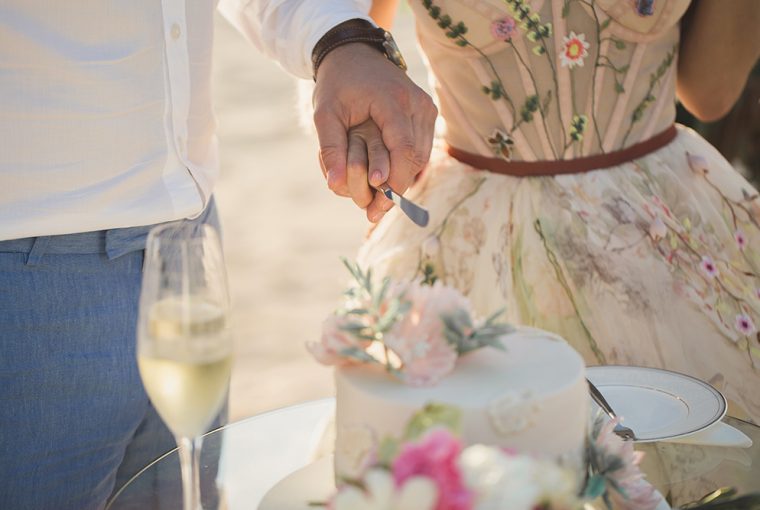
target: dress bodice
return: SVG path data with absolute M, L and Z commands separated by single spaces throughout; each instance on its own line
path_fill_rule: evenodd
M 446 126 L 445 139 L 452 146 L 481 155 L 528 161 L 567 159 L 614 151 L 654 136 L 673 123 L 675 115 L 675 77 L 679 35 L 679 21 L 691 0 L 409 0 L 416 14 L 419 42 L 428 59 L 439 105 Z

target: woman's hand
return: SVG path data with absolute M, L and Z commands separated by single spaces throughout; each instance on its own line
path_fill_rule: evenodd
M 357 206 L 366 210 L 367 218 L 372 222 L 378 222 L 394 204 L 382 193 L 377 191 L 376 187 L 384 183 L 383 176 L 388 175 L 390 164 L 390 155 L 383 142 L 382 135 L 378 127 L 371 119 L 350 129 L 348 135 L 347 184 L 350 195 Z

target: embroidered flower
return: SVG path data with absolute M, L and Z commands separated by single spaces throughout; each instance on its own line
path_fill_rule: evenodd
M 515 20 L 510 15 L 503 18 L 492 22 L 490 27 L 492 36 L 496 39 L 502 41 L 509 41 L 516 32 L 517 24 Z
M 574 141 L 578 142 L 583 140 L 583 134 L 585 130 L 588 123 L 588 117 L 585 115 L 574 115 L 571 122 L 570 129 L 570 138 Z
M 636 11 L 639 16 L 650 16 L 654 14 L 654 6 L 655 0 L 634 0 L 635 8 Z
M 564 45 L 560 54 L 560 59 L 562 67 L 570 67 L 571 69 L 577 65 L 582 67 L 584 64 L 584 60 L 588 55 L 589 44 L 585 39 L 585 34 L 576 34 L 575 32 L 571 31 L 569 35 L 564 37 Z
M 697 174 L 706 175 L 708 172 L 707 161 L 704 157 L 687 152 L 686 155 L 688 164 L 692 171 Z
M 746 336 L 752 335 L 756 332 L 756 328 L 751 318 L 746 314 L 737 314 L 735 321 L 735 327 L 738 332 Z
M 734 237 L 738 247 L 740 250 L 744 250 L 747 244 L 747 239 L 745 235 L 741 229 L 737 229 L 734 233 Z
M 511 161 L 514 142 L 511 136 L 498 129 L 495 129 L 487 140 L 496 155 L 507 161 Z
M 649 234 L 653 241 L 658 241 L 666 237 L 667 233 L 667 227 L 659 215 L 657 215 L 650 225 L 649 228 Z
M 704 274 L 710 279 L 717 277 L 719 273 L 717 267 L 711 257 L 707 256 L 703 256 L 701 261 L 700 266 Z

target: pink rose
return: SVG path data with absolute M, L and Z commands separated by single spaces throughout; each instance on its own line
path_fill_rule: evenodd
M 458 356 L 456 348 L 446 340 L 442 315 L 463 309 L 469 313 L 470 309 L 469 301 L 455 289 L 436 282 L 433 286 L 416 283 L 397 287 L 393 292 L 397 295 L 403 294 L 402 299 L 411 302 L 411 307 L 404 317 L 386 333 L 383 340 L 386 346 L 396 354 L 402 363 L 401 373 L 406 383 L 415 386 L 433 385 L 453 370 Z
M 391 468 L 397 487 L 402 486 L 408 479 L 418 476 L 422 476 L 428 478 L 434 482 L 437 488 L 438 497 L 435 510 L 470 510 L 473 506 L 474 495 L 464 485 L 463 478 L 458 466 L 458 460 L 462 447 L 459 439 L 446 429 L 433 429 L 418 442 L 405 444 L 394 461 Z
M 306 346 L 309 351 L 319 363 L 326 365 L 341 365 L 350 364 L 353 360 L 341 353 L 346 349 L 354 347 L 357 348 L 363 348 L 367 346 L 358 342 L 354 339 L 345 331 L 341 328 L 349 322 L 345 316 L 331 315 L 323 323 L 321 342 L 309 342 Z
M 652 485 L 645 480 L 639 466 L 644 454 L 634 450 L 633 441 L 625 441 L 614 433 L 614 428 L 620 420 L 611 420 L 604 424 L 596 441 L 597 446 L 604 451 L 607 457 L 613 456 L 621 458 L 622 466 L 618 469 L 607 474 L 615 483 L 620 490 L 620 493 L 614 490 L 610 491 L 610 495 L 616 503 L 615 507 L 625 510 L 654 510 L 658 505 L 661 498 Z

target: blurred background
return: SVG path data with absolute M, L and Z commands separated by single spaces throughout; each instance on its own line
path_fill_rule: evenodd
M 353 258 L 369 227 L 364 214 L 347 199 L 336 197 L 328 190 L 317 161 L 316 134 L 300 125 L 298 82 L 248 44 L 227 22 L 217 15 L 214 81 L 222 160 L 222 177 L 217 189 L 232 296 L 237 352 L 231 383 L 230 420 L 237 420 L 266 410 L 333 394 L 332 371 L 312 361 L 303 344 L 319 339 L 322 321 L 339 303 L 348 278 L 340 257 Z M 724 120 L 708 125 L 699 124 L 684 111 L 679 112 L 679 121 L 697 129 L 723 152 L 725 156 L 757 186 L 760 178 L 760 69 L 759 65 L 737 106 Z M 423 63 L 417 53 L 411 13 L 403 3 L 393 33 L 409 64 L 411 78 L 428 90 Z

